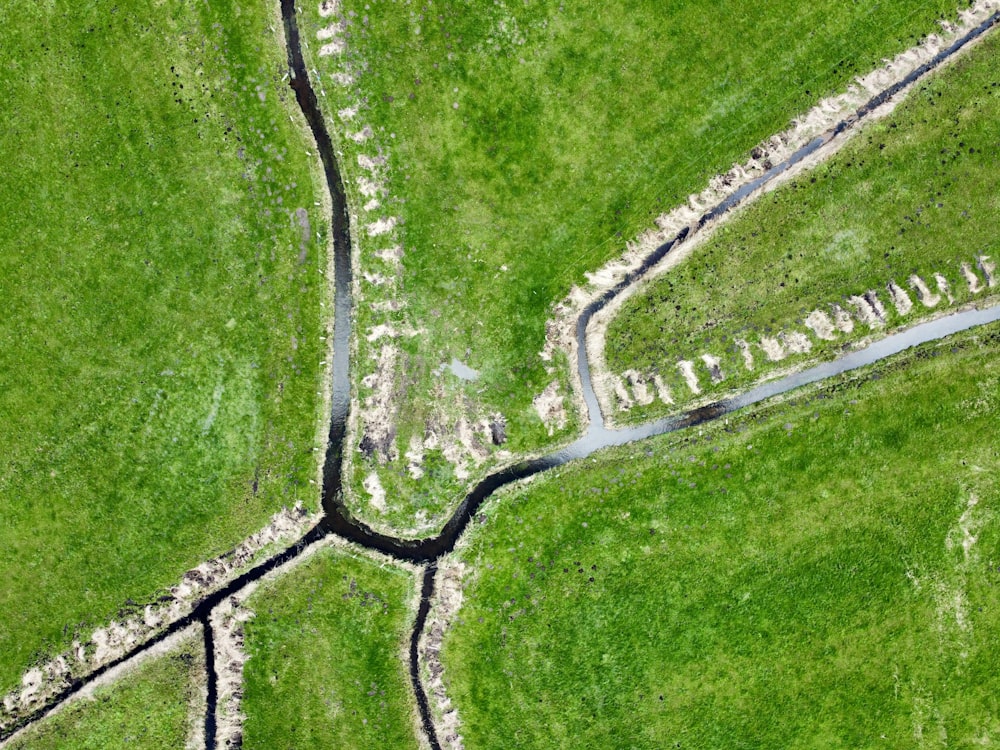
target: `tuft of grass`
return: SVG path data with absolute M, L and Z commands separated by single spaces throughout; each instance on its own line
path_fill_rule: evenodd
M 416 710 L 405 660 L 418 586 L 413 573 L 327 547 L 286 575 L 258 591 L 246 604 L 257 614 L 245 625 L 245 645 L 249 658 L 244 668 L 245 694 L 242 709 L 246 716 L 244 743 L 245 748 L 309 747 L 314 748 L 418 748 Z
M 379 287 L 358 283 L 365 301 L 397 296 L 407 305 L 391 320 L 420 333 L 398 339 L 401 372 L 395 385 L 398 459 L 356 458 L 353 511 L 372 523 L 406 528 L 422 513 L 428 526 L 440 525 L 467 483 L 454 474 L 410 480 L 405 455 L 412 437 L 454 429 L 461 415 L 473 423 L 501 411 L 508 421 L 506 450 L 524 454 L 569 438 L 576 424 L 548 433 L 531 404 L 553 379 L 569 394 L 564 361 L 547 363 L 539 357 L 552 308 L 584 275 L 622 252 L 626 242 L 650 226 L 655 216 L 676 206 L 768 136 L 787 127 L 791 118 L 936 28 L 936 19 L 955 14 L 955 2 L 789 2 L 728 0 L 707 6 L 697 2 L 458 2 L 410 5 L 392 0 L 344 0 L 337 16 L 321 20 L 309 6 L 306 40 L 317 50 L 319 28 L 343 20 L 346 55 L 312 59 L 325 91 L 321 98 L 339 129 L 349 192 L 359 175 L 355 154 L 385 154 L 385 192 L 373 213 L 363 210 L 369 198 L 353 193 L 360 267 L 371 272 L 388 272 L 371 254 L 380 247 L 361 228 L 378 218 L 396 214 L 404 253 L 401 282 Z M 367 343 L 366 331 L 389 318 L 366 301 L 358 304 L 356 392 L 363 398 L 371 392 L 360 380 L 374 370 L 373 357 L 384 342 Z M 367 505 L 359 477 L 377 471 L 392 506 L 382 515 Z M 480 379 L 468 383 L 437 369 L 457 358 L 480 373 Z M 356 81 L 345 90 L 330 77 L 347 66 Z M 498 448 L 485 446 L 491 457 L 472 469 L 478 476 L 498 462 Z M 370 124 L 373 138 L 358 144 L 344 136 Z M 334 113 L 349 105 L 361 105 L 354 119 L 341 123 Z
M 36 724 L 9 745 L 12 750 L 160 750 L 186 747 L 193 728 L 204 721 L 204 653 L 200 639 L 190 639 L 176 649 L 141 665 L 112 684 L 95 689 L 93 698 L 77 699 L 57 713 Z
M 90 628 L 155 595 L 200 561 L 231 548 L 283 506 L 317 507 L 315 438 L 319 406 L 324 254 L 327 218 L 315 204 L 319 191 L 309 144 L 284 78 L 287 66 L 275 8 L 269 3 L 170 4 L 141 0 L 125 8 L 110 2 L 71 4 L 31 3 L 0 7 L 0 158 L 6 169 L 0 189 L 0 450 L 0 613 L 0 694 L 13 686 L 30 662 L 67 647 L 74 635 L 87 640 Z
M 948 308 L 945 295 L 933 310 L 925 308 L 909 284 L 910 275 L 919 275 L 933 293 L 939 294 L 934 273 L 945 276 L 958 306 L 991 292 L 972 294 L 960 271 L 966 262 L 986 287 L 986 279 L 976 266 L 979 255 L 997 256 L 1000 227 L 997 121 L 1000 116 L 1000 89 L 998 85 L 1000 41 L 995 32 L 957 61 L 916 87 L 887 119 L 868 124 L 839 154 L 757 201 L 721 227 L 692 256 L 628 300 L 608 328 L 606 356 L 609 368 L 618 374 L 629 368 L 660 377 L 673 391 L 677 405 L 670 408 L 660 402 L 630 410 L 628 420 L 643 420 L 682 407 L 691 394 L 675 365 L 680 360 L 694 360 L 702 389 L 713 397 L 743 387 L 778 368 L 836 356 L 846 346 L 878 333 L 856 320 L 852 334 L 836 332 L 832 341 L 822 341 L 804 326 L 804 319 L 816 309 L 832 314 L 833 304 L 853 313 L 848 297 L 875 290 L 886 309 L 889 329 Z M 808 334 L 814 347 L 809 355 L 794 355 L 779 363 L 769 363 L 757 345 L 763 335 L 772 337 L 784 329 Z M 886 286 L 891 280 L 906 291 L 915 306 L 906 317 L 897 314 Z M 714 385 L 698 357 L 705 352 L 720 358 L 725 379 Z M 754 371 L 745 370 L 737 339 L 752 344 Z
M 1000 328 L 995 326 L 907 353 L 879 366 L 707 426 L 603 453 L 501 493 L 458 556 L 474 568 L 457 621 L 442 648 L 449 694 L 460 714 L 466 748 L 633 747 L 912 747 L 936 737 L 965 748 L 998 731 L 996 645 L 1000 632 L 1000 468 L 992 426 L 1000 415 Z

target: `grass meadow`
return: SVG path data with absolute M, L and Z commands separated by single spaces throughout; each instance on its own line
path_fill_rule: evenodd
M 675 365 L 680 360 L 696 361 L 703 390 L 712 396 L 743 387 L 771 371 L 820 358 L 834 358 L 844 347 L 874 333 L 859 322 L 850 335 L 836 332 L 831 341 L 819 340 L 802 323 L 812 310 L 853 309 L 847 298 L 876 289 L 886 309 L 888 330 L 949 307 L 937 287 L 934 272 L 945 276 L 957 306 L 992 293 L 976 263 L 981 254 L 995 259 L 1000 248 L 1000 172 L 995 168 L 1000 154 L 997 123 L 1000 118 L 1000 40 L 994 33 L 962 58 L 918 85 L 887 119 L 868 124 L 840 153 L 757 201 L 721 227 L 686 259 L 628 300 L 608 328 L 606 353 L 609 369 L 620 374 L 628 368 L 660 376 L 677 398 L 672 408 L 659 401 L 630 410 L 628 420 L 640 420 L 682 407 L 690 393 Z M 812 336 L 813 352 L 771 364 L 754 345 L 754 371 L 745 370 L 737 339 L 752 343 L 792 327 Z M 915 307 L 904 319 L 891 304 L 886 286 L 891 279 L 906 291 Z M 941 300 L 933 311 L 922 306 L 907 280 L 916 273 Z M 725 380 L 713 384 L 697 358 L 704 352 L 720 358 Z M 960 272 L 967 262 L 985 289 L 974 295 Z
M 92 697 L 75 700 L 53 715 L 35 724 L 10 744 L 10 750 L 162 750 L 183 748 L 204 719 L 204 651 L 199 637 L 185 642 L 173 650 L 145 662 L 110 685 L 96 687 Z
M 546 363 L 539 357 L 552 308 L 584 275 L 622 252 L 626 242 L 734 162 L 743 160 L 758 141 L 787 127 L 791 118 L 937 28 L 936 19 L 953 16 L 958 8 L 952 1 L 892 2 L 718 2 L 709 9 L 699 2 L 476 2 L 404 3 L 393 0 L 344 0 L 335 17 L 319 19 L 313 2 L 303 11 L 305 38 L 315 51 L 329 42 L 316 39 L 316 29 L 342 19 L 346 53 L 311 60 L 325 91 L 321 99 L 334 121 L 341 108 L 356 107 L 359 114 L 338 125 L 348 185 L 360 223 L 397 214 L 403 269 L 398 286 L 359 285 L 368 300 L 357 309 L 357 392 L 365 399 L 373 390 L 362 382 L 384 340 L 368 343 L 365 334 L 386 322 L 418 333 L 397 339 L 399 371 L 394 384 L 397 460 L 358 459 L 353 481 L 355 511 L 374 523 L 407 527 L 422 513 L 431 527 L 442 522 L 466 483 L 437 449 L 427 451 L 424 475 L 414 480 L 406 470 L 409 441 L 435 429 L 450 429 L 462 413 L 472 422 L 500 411 L 508 421 L 506 450 L 526 453 L 567 438 L 576 428 L 575 418 L 550 435 L 531 403 L 554 378 L 568 395 L 567 362 Z M 370 198 L 356 194 L 357 153 L 386 156 L 381 204 L 370 216 L 361 208 Z M 383 513 L 369 506 L 360 478 L 376 470 L 389 500 Z M 358 229 L 362 270 L 392 275 L 371 253 L 381 248 Z M 439 368 L 456 358 L 480 373 L 477 381 L 463 381 Z M 406 306 L 390 314 L 374 307 L 387 294 Z M 474 472 L 480 474 L 496 462 L 498 449 L 486 444 L 489 456 Z M 373 135 L 359 144 L 350 139 L 366 123 Z M 338 87 L 333 75 L 347 69 L 354 82 Z
M 994 326 L 939 343 L 713 424 L 606 452 L 505 491 L 493 501 L 458 557 L 471 568 L 457 622 L 445 640 L 442 655 L 449 695 L 460 713 L 466 749 L 523 748 L 969 747 L 988 744 L 998 736 L 997 643 L 1000 636 L 1000 473 L 994 427 L 1000 414 L 1000 330 Z
M 15 685 L 23 669 L 124 610 L 151 600 L 189 568 L 234 546 L 284 505 L 318 506 L 316 444 L 324 319 L 326 218 L 319 207 L 314 155 L 284 80 L 287 66 L 276 7 L 268 3 L 167 4 L 137 0 L 126 7 L 112 2 L 6 4 L 0 11 L 0 160 L 5 166 L 0 192 L 0 519 L 0 694 Z
M 286 575 L 262 588 L 246 603 L 256 614 L 245 626 L 245 646 L 249 659 L 244 667 L 245 695 L 241 710 L 246 714 L 244 746 L 248 750 L 292 747 L 313 748 L 418 748 L 416 706 L 409 680 L 405 655 L 414 616 L 418 582 L 412 572 L 327 547 Z

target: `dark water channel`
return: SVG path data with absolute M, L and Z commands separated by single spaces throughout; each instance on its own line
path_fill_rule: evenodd
M 458 539 L 484 502 L 498 489 L 510 483 L 587 456 L 600 449 L 616 446 L 704 423 L 794 388 L 871 364 L 913 346 L 973 327 L 1000 319 L 1000 307 L 955 314 L 891 336 L 840 359 L 762 385 L 745 394 L 671 418 L 636 427 L 617 430 L 606 429 L 592 383 L 586 345 L 586 329 L 591 317 L 630 285 L 636 282 L 678 245 L 709 222 L 736 207 L 752 193 L 797 164 L 1000 21 L 1000 12 L 893 86 L 875 96 L 826 133 L 797 150 L 791 156 L 707 211 L 698 221 L 646 257 L 640 267 L 584 310 L 577 323 L 578 367 L 591 426 L 582 437 L 559 452 L 504 468 L 482 480 L 465 496 L 438 536 L 420 539 L 402 539 L 382 534 L 353 518 L 343 502 L 341 463 L 350 398 L 348 354 L 350 350 L 350 240 L 344 191 L 331 142 L 304 67 L 293 0 L 282 0 L 293 89 L 317 140 L 333 204 L 336 294 L 333 379 L 333 407 L 322 495 L 325 514 L 322 524 L 326 529 L 363 546 L 409 562 L 427 564 L 422 582 L 422 594 L 410 645 L 410 674 L 425 732 L 433 749 L 439 747 L 419 673 L 418 643 L 427 619 L 437 559 L 453 550 Z
M 607 430 L 592 384 L 586 350 L 586 328 L 593 315 L 648 272 L 673 249 L 713 219 L 725 214 L 755 191 L 810 154 L 999 22 L 1000 12 L 949 47 L 898 84 L 872 98 L 848 118 L 706 212 L 697 222 L 651 253 L 636 270 L 584 310 L 577 323 L 578 367 L 590 423 L 584 436 L 553 454 L 508 466 L 481 480 L 462 500 L 440 534 L 432 538 L 404 539 L 381 534 L 352 517 L 344 504 L 341 469 L 350 403 L 349 359 L 351 328 L 351 253 L 349 217 L 343 183 L 332 142 L 304 65 L 294 0 L 280 0 L 291 74 L 290 84 L 316 142 L 332 204 L 335 286 L 331 419 L 323 469 L 322 503 L 325 515 L 320 524 L 289 549 L 282 551 L 201 600 L 192 612 L 119 659 L 74 682 L 40 708 L 0 735 L 0 742 L 79 691 L 91 681 L 195 622 L 203 623 L 211 668 L 213 636 L 208 616 L 226 598 L 299 555 L 306 547 L 332 533 L 403 561 L 426 565 L 422 579 L 422 595 L 410 642 L 410 675 L 424 729 L 431 746 L 440 750 L 419 673 L 418 645 L 429 611 L 437 560 L 453 550 L 457 541 L 484 502 L 500 487 L 604 449 L 702 424 L 787 391 L 879 361 L 911 347 L 1000 319 L 1000 306 L 956 313 L 887 337 L 861 350 L 757 387 L 744 394 L 676 416 L 634 427 Z M 205 725 L 206 749 L 215 750 L 216 683 L 214 669 L 208 668 L 208 709 Z

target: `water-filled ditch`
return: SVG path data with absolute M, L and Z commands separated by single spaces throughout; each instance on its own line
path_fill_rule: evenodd
M 606 428 L 592 384 L 585 340 L 589 319 L 620 293 L 647 273 L 674 248 L 708 222 L 728 212 L 756 190 L 804 158 L 998 23 L 999 12 L 903 80 L 873 97 L 854 114 L 706 212 L 695 225 L 651 253 L 636 270 L 584 310 L 577 323 L 578 369 L 590 421 L 588 431 L 571 445 L 549 455 L 508 466 L 482 479 L 461 501 L 439 535 L 431 538 L 403 539 L 383 534 L 352 518 L 343 500 L 341 468 L 350 402 L 349 358 L 351 330 L 351 251 L 349 217 L 343 183 L 332 142 L 304 65 L 294 0 L 280 0 L 291 72 L 290 84 L 316 142 L 332 204 L 335 288 L 331 416 L 323 468 L 322 500 L 324 516 L 320 524 L 290 548 L 275 555 L 204 598 L 192 612 L 114 662 L 73 683 L 0 737 L 1 741 L 21 727 L 36 720 L 96 678 L 194 622 L 204 623 L 206 647 L 213 643 L 208 614 L 226 598 L 299 555 L 306 547 L 332 533 L 363 546 L 405 561 L 427 565 L 422 578 L 421 599 L 411 637 L 409 671 L 423 726 L 432 748 L 439 749 L 426 697 L 419 676 L 418 645 L 429 611 L 437 559 L 453 550 L 457 541 L 484 502 L 501 486 L 590 455 L 596 451 L 702 424 L 795 388 L 872 364 L 915 346 L 1000 319 L 1000 304 L 984 309 L 966 310 L 899 332 L 843 357 L 761 385 L 741 395 L 645 425 L 612 430 Z M 205 726 L 206 747 L 215 750 L 215 675 L 209 668 L 209 703 Z

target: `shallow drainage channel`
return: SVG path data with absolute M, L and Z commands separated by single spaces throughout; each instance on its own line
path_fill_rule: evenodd
M 853 114 L 748 185 L 705 212 L 694 227 L 685 230 L 650 254 L 636 271 L 582 312 L 577 326 L 578 366 L 591 424 L 584 436 L 564 449 L 544 457 L 515 464 L 486 477 L 465 496 L 438 536 L 424 539 L 402 539 L 382 534 L 353 518 L 343 503 L 340 466 L 350 394 L 348 371 L 350 296 L 350 242 L 344 191 L 332 146 L 303 62 L 293 0 L 281 0 L 294 87 L 298 101 L 316 137 L 333 201 L 336 302 L 333 408 L 323 487 L 324 528 L 363 546 L 409 562 L 427 564 L 422 580 L 421 599 L 410 643 L 410 675 L 424 730 L 433 749 L 440 748 L 419 674 L 418 644 L 428 616 L 430 599 L 433 593 L 437 559 L 453 550 L 458 539 L 485 500 L 503 486 L 611 446 L 616 446 L 704 423 L 795 388 L 871 364 L 916 345 L 1000 319 L 1000 305 L 984 310 L 969 310 L 914 327 L 844 357 L 757 387 L 745 394 L 671 418 L 636 427 L 617 430 L 607 430 L 592 386 L 586 343 L 586 327 L 592 316 L 631 284 L 635 283 L 669 252 L 710 221 L 731 210 L 756 191 L 854 125 L 871 112 L 997 24 L 999 12 L 899 82 L 872 97 Z
M 410 641 L 409 672 L 423 727 L 432 748 L 440 750 L 419 673 L 418 644 L 428 616 L 438 558 L 453 551 L 456 542 L 486 499 L 501 487 L 604 449 L 702 424 L 799 387 L 870 365 L 907 349 L 985 324 L 1000 321 L 1000 305 L 956 313 L 887 337 L 859 351 L 757 387 L 744 394 L 672 417 L 630 428 L 607 430 L 592 385 L 585 341 L 587 325 L 593 315 L 624 290 L 644 276 L 662 258 L 710 220 L 719 217 L 822 145 L 856 124 L 865 115 L 1000 22 L 999 12 L 900 82 L 873 97 L 855 113 L 741 190 L 708 210 L 698 222 L 652 252 L 637 269 L 583 311 L 577 323 L 578 367 L 590 419 L 589 429 L 579 440 L 552 454 L 506 467 L 480 481 L 462 500 L 438 537 L 419 539 L 402 539 L 382 534 L 351 517 L 342 499 L 341 461 L 350 401 L 349 361 L 351 312 L 351 250 L 346 197 L 331 139 L 304 66 L 294 0 L 280 0 L 292 77 L 290 83 L 317 144 L 332 204 L 335 279 L 334 355 L 332 369 L 333 390 L 330 427 L 324 462 L 322 496 L 324 519 L 294 545 L 255 567 L 201 601 L 193 611 L 119 659 L 74 682 L 40 708 L 0 735 L 0 741 L 48 713 L 51 709 L 79 692 L 86 684 L 196 621 L 204 623 L 206 648 L 212 647 L 209 613 L 225 599 L 297 556 L 306 548 L 331 533 L 403 561 L 427 565 L 422 576 L 421 599 Z M 207 714 L 205 720 L 205 742 L 207 750 L 215 750 L 217 685 L 209 653 Z

